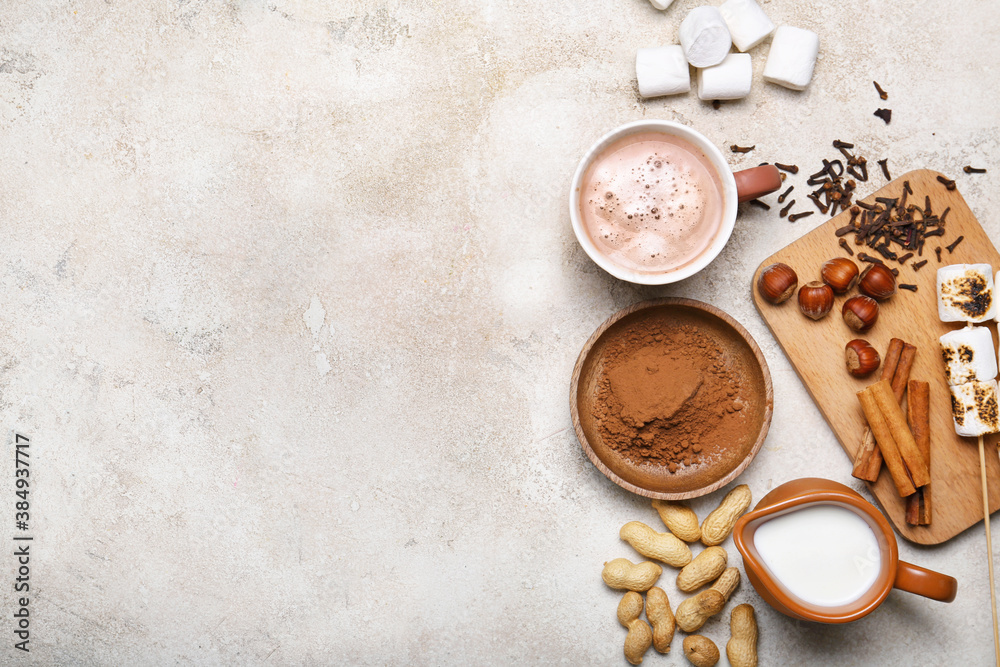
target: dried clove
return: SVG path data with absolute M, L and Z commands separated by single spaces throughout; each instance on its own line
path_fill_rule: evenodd
M 968 166 L 963 167 L 963 171 L 968 174 L 974 174 L 972 173 L 978 174 L 985 173 L 988 171 L 984 168 L 975 168 L 970 165 L 966 165 Z
M 884 121 L 887 125 L 890 123 L 892 111 L 889 109 L 881 109 L 881 108 L 875 111 L 874 115 L 878 117 Z
M 747 202 L 750 204 L 756 206 L 765 210 L 770 210 L 771 207 L 766 203 L 758 199 L 752 199 Z
M 937 257 L 937 261 L 940 262 L 941 260 L 942 253 L 942 249 L 941 247 L 937 247 L 936 246 L 935 251 Z
M 734 144 L 729 147 L 733 153 L 747 153 L 751 151 L 755 148 L 755 145 L 747 147 L 742 147 Z
M 790 186 L 786 191 L 779 195 L 777 199 L 778 203 L 783 203 L 787 197 L 789 193 L 791 193 L 795 186 Z
M 792 207 L 796 202 L 794 199 L 790 202 L 783 208 L 779 211 L 779 215 L 781 218 L 785 218 Z
M 868 181 L 867 163 L 866 158 L 862 157 L 850 161 L 846 171 L 858 180 L 864 182 Z
M 873 81 L 874 86 L 879 95 L 882 100 L 887 100 L 889 94 L 884 90 L 882 89 L 878 82 Z
M 881 168 L 881 169 L 886 180 L 890 181 L 892 180 L 887 164 L 887 157 L 886 159 L 878 160 L 877 162 Z
M 917 292 L 918 289 L 916 285 L 912 284 L 899 284 L 896 286 L 900 289 L 908 290 L 912 292 Z
M 854 144 L 846 142 L 839 140 L 833 140 L 833 148 L 844 149 L 850 149 L 854 148 Z
M 885 264 L 881 259 L 862 253 L 857 254 L 860 261 L 869 263 L 878 264 Z
M 813 201 L 821 213 L 826 214 L 830 207 L 823 204 L 815 194 L 810 194 L 806 197 Z M 850 229 L 853 231 L 853 228 Z
M 842 238 L 839 240 L 839 244 L 850 256 L 854 256 L 854 251 L 846 240 Z
M 914 253 L 910 252 L 904 255 L 900 256 L 897 261 L 901 264 L 905 264 L 906 261 L 913 257 Z
M 787 165 L 780 163 L 775 162 L 774 166 L 779 169 L 793 174 L 797 174 L 800 168 L 796 165 Z
M 713 99 L 712 104 L 713 109 L 717 110 L 721 108 L 721 100 L 714 100 Z
M 950 255 L 958 245 L 964 240 L 964 236 L 960 236 L 955 239 L 952 243 L 947 246 L 946 247 Z
M 800 219 L 813 215 L 815 213 L 812 211 L 803 212 L 795 214 L 788 216 L 789 222 L 795 222 Z
M 947 178 L 939 174 L 936 178 L 937 181 L 945 185 L 946 189 L 950 191 L 955 189 L 955 180 Z
M 929 262 L 925 259 L 912 265 L 912 267 L 915 272 L 918 271 Z

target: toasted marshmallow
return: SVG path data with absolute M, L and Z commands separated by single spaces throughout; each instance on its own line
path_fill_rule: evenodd
M 718 65 L 698 70 L 698 97 L 703 100 L 726 100 L 741 99 L 749 94 L 752 82 L 752 64 L 750 55 L 731 53 Z
M 940 341 L 948 385 L 959 385 L 975 381 L 983 382 L 995 379 L 998 371 L 997 359 L 990 330 L 986 327 L 966 327 L 948 333 L 940 337 Z
M 728 28 L 719 10 L 711 6 L 702 6 L 692 9 L 680 25 L 679 38 L 688 62 L 692 65 L 699 68 L 714 66 L 722 62 L 730 50 L 732 42 Z
M 953 418 L 956 432 L 959 436 L 970 437 L 1000 432 L 1000 416 L 998 416 L 998 399 L 997 394 L 998 386 L 996 380 L 990 380 L 985 382 L 973 382 L 950 387 L 951 393 Z
M 815 32 L 789 26 L 780 26 L 775 33 L 763 74 L 764 80 L 795 90 L 804 90 L 811 80 L 819 49 L 819 37 Z
M 727 0 L 719 8 L 729 30 L 733 44 L 742 52 L 746 52 L 760 43 L 775 30 L 775 26 L 760 7 L 755 0 Z
M 650 0 L 651 5 L 655 8 L 659 10 L 664 10 L 668 8 L 672 4 L 673 0 Z
M 636 62 L 636 73 L 640 95 L 644 98 L 648 98 L 689 92 L 691 87 L 689 66 L 685 58 L 682 47 L 678 45 L 660 47 L 642 48 L 637 51 Z
M 939 317 L 941 321 L 950 322 L 960 321 L 978 323 L 993 318 L 996 313 L 992 267 L 988 264 L 957 264 L 943 267 L 937 270 L 937 290 Z

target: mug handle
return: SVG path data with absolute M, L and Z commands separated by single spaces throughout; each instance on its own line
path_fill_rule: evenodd
M 957 582 L 955 578 L 899 560 L 894 584 L 896 588 L 942 602 L 951 602 L 955 599 L 957 592 Z
M 782 183 L 778 169 L 772 165 L 761 166 L 739 171 L 734 173 L 738 197 L 738 201 L 742 203 L 776 191 L 780 188 Z

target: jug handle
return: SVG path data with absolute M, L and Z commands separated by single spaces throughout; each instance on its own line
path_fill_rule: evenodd
M 951 602 L 955 599 L 957 591 L 957 581 L 953 577 L 899 560 L 894 584 L 896 588 L 942 602 Z
M 736 184 L 738 202 L 745 202 L 773 192 L 779 189 L 782 183 L 778 169 L 772 165 L 765 165 L 738 171 L 733 174 Z

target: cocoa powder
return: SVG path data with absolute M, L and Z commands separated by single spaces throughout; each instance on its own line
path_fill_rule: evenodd
M 605 444 L 633 463 L 666 466 L 670 472 L 719 460 L 726 449 L 732 447 L 745 432 L 745 400 L 741 398 L 738 377 L 726 362 L 725 354 L 713 337 L 695 325 L 680 323 L 664 317 L 643 319 L 624 328 L 608 345 L 604 353 L 603 375 L 599 381 L 595 413 L 596 424 Z

